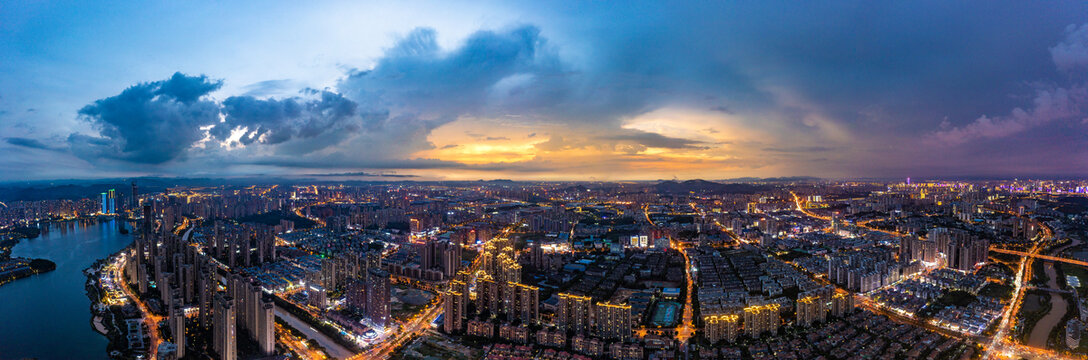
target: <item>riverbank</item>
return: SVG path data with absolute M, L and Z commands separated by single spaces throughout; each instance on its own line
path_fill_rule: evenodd
M 26 239 L 35 238 L 40 235 L 40 231 L 34 228 L 14 228 L 0 235 L 3 240 L 0 240 L 0 286 L 13 281 L 31 276 L 48 272 L 56 269 L 56 264 L 48 259 L 33 258 L 11 257 L 12 250 L 21 240 Z
M 130 302 L 107 304 L 108 293 L 103 282 L 109 279 L 109 265 L 125 250 L 123 249 L 105 259 L 99 260 L 83 271 L 87 278 L 85 289 L 85 294 L 91 302 L 89 309 L 91 316 L 89 322 L 90 327 L 108 340 L 106 351 L 111 359 L 134 359 L 146 355 L 146 347 L 141 345 L 148 343 L 144 329 L 139 330 L 139 339 L 136 343 L 130 344 L 130 339 L 126 336 L 129 329 L 129 320 L 141 318 L 131 315 L 138 314 L 138 309 Z

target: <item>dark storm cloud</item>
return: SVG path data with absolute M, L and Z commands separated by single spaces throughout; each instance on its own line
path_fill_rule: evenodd
M 805 146 L 803 147 L 770 147 L 762 148 L 762 150 L 767 152 L 786 153 L 804 153 L 825 152 L 832 151 L 836 149 L 832 147 L 820 146 Z
M 543 152 L 595 146 L 593 141 L 632 153 L 648 148 L 703 149 L 700 141 L 626 129 L 623 122 L 668 106 L 714 113 L 781 138 L 760 140 L 759 150 L 787 161 L 809 151 L 828 155 L 818 170 L 869 176 L 895 173 L 908 167 L 938 171 L 979 160 L 994 141 L 1028 133 L 1033 140 L 1016 141 L 1021 157 L 1047 158 L 1053 149 L 1039 144 L 1053 128 L 1081 134 L 1080 121 L 1088 104 L 1084 75 L 1088 60 L 1088 3 L 1036 4 L 1017 2 L 963 3 L 880 3 L 849 1 L 830 4 L 690 2 L 686 3 L 636 2 L 620 6 L 605 2 L 551 4 L 524 12 L 539 15 L 538 25 L 475 32 L 452 48 L 439 47 L 435 30 L 418 28 L 397 41 L 368 68 L 352 71 L 332 89 L 306 92 L 299 97 L 268 98 L 290 86 L 286 80 L 269 80 L 242 88 L 248 93 L 215 103 L 205 96 L 220 87 L 220 82 L 178 73 L 168 80 L 139 84 L 84 108 L 79 114 L 94 125 L 97 135 L 73 134 L 67 139 L 73 151 L 85 158 L 112 158 L 138 163 L 161 163 L 181 157 L 207 134 L 213 141 L 225 141 L 235 131 L 246 129 L 238 144 L 271 151 L 232 160 L 237 163 L 292 167 L 375 169 L 408 168 L 469 168 L 463 164 L 435 159 L 411 159 L 414 153 L 436 147 L 427 140 L 433 129 L 461 118 L 501 118 L 526 125 L 559 123 L 570 131 L 549 131 L 549 140 L 534 146 Z M 925 156 L 919 138 L 960 147 L 957 157 Z M 889 147 L 889 161 L 865 161 L 873 144 Z M 471 168 L 524 171 L 532 167 L 553 168 L 551 164 L 535 163 Z M 707 133 L 729 133 L 731 128 L 708 123 Z M 1069 148 L 1086 149 L 1083 139 L 1071 138 Z
M 9 138 L 5 138 L 5 142 L 6 142 L 12 145 L 29 148 L 36 149 L 55 151 L 60 151 L 64 149 L 57 147 L 48 145 L 38 140 L 34 139 L 18 137 L 11 137 Z
M 342 173 L 325 173 L 307 174 L 302 176 L 325 177 L 377 177 L 400 178 L 414 178 L 419 177 L 418 175 L 404 174 L 389 174 L 381 173 L 359 172 L 346 172 Z
M 675 149 L 690 149 L 699 148 L 698 144 L 703 142 L 692 140 L 665 136 L 660 134 L 646 132 L 635 130 L 626 130 L 620 134 L 602 137 L 600 139 L 625 142 L 631 142 L 642 146 L 649 147 Z
M 180 156 L 195 142 L 204 136 L 200 127 L 218 123 L 219 105 L 203 97 L 221 86 L 221 82 L 209 79 L 205 76 L 189 76 L 176 72 L 170 79 L 133 85 L 115 96 L 98 100 L 78 111 L 81 117 L 90 123 L 99 132 L 97 137 L 73 133 L 67 140 L 75 154 L 86 159 L 111 158 L 137 163 L 156 164 L 167 162 Z
M 443 123 L 465 114 L 482 114 L 509 109 L 520 112 L 550 106 L 565 95 L 565 68 L 536 27 L 526 26 L 504 31 L 481 31 L 471 34 L 460 47 L 447 51 L 439 48 L 436 41 L 436 32 L 431 29 L 416 29 L 385 53 L 372 69 L 355 72 L 339 83 L 339 90 L 365 107 L 387 108 L 399 113 L 413 113 L 422 120 Z
M 388 116 L 385 112 L 360 114 L 356 103 L 336 93 L 328 91 L 306 90 L 306 94 L 315 98 L 258 99 L 250 96 L 238 96 L 228 98 L 222 102 L 224 121 L 211 129 L 210 135 L 218 141 L 226 141 L 234 130 L 244 130 L 244 135 L 236 140 L 245 146 L 256 143 L 270 145 L 280 144 L 293 139 L 313 139 L 332 132 L 344 135 L 358 131 L 365 127 L 373 127 Z M 336 145 L 339 141 L 329 141 L 326 137 L 320 146 L 299 146 L 301 153 L 306 153 L 318 150 L 323 147 Z

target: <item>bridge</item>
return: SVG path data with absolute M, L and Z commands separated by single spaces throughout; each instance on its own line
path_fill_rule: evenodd
M 1076 265 L 1084 266 L 1088 266 L 1088 262 L 1072 259 L 1040 254 L 1032 254 L 1020 251 L 1004 249 L 1002 248 L 991 247 L 990 250 L 995 252 L 1034 258 L 1053 261 L 1063 262 Z

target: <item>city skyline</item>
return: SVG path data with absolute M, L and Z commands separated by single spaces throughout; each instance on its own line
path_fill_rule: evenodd
M 55 2 L 8 4 L 0 18 L 0 135 L 0 167 L 16 170 L 0 173 L 0 181 L 143 177 L 312 177 L 371 180 L 633 180 L 811 176 L 825 178 L 1075 177 L 1088 175 L 1079 165 L 1088 162 L 1086 73 L 1088 62 L 1088 5 L 1077 3 L 1026 4 L 1013 2 L 900 4 L 849 2 L 830 4 L 581 3 L 483 2 L 399 2 L 394 4 L 276 3 L 257 9 L 240 4 L 92 4 Z

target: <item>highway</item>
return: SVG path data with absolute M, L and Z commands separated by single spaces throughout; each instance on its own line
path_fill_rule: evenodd
M 994 247 L 991 247 L 991 251 L 995 252 L 1034 258 L 1053 261 L 1063 262 L 1076 265 L 1088 267 L 1088 262 L 1072 259 L 1040 254 L 1034 254 L 1025 252 Z

